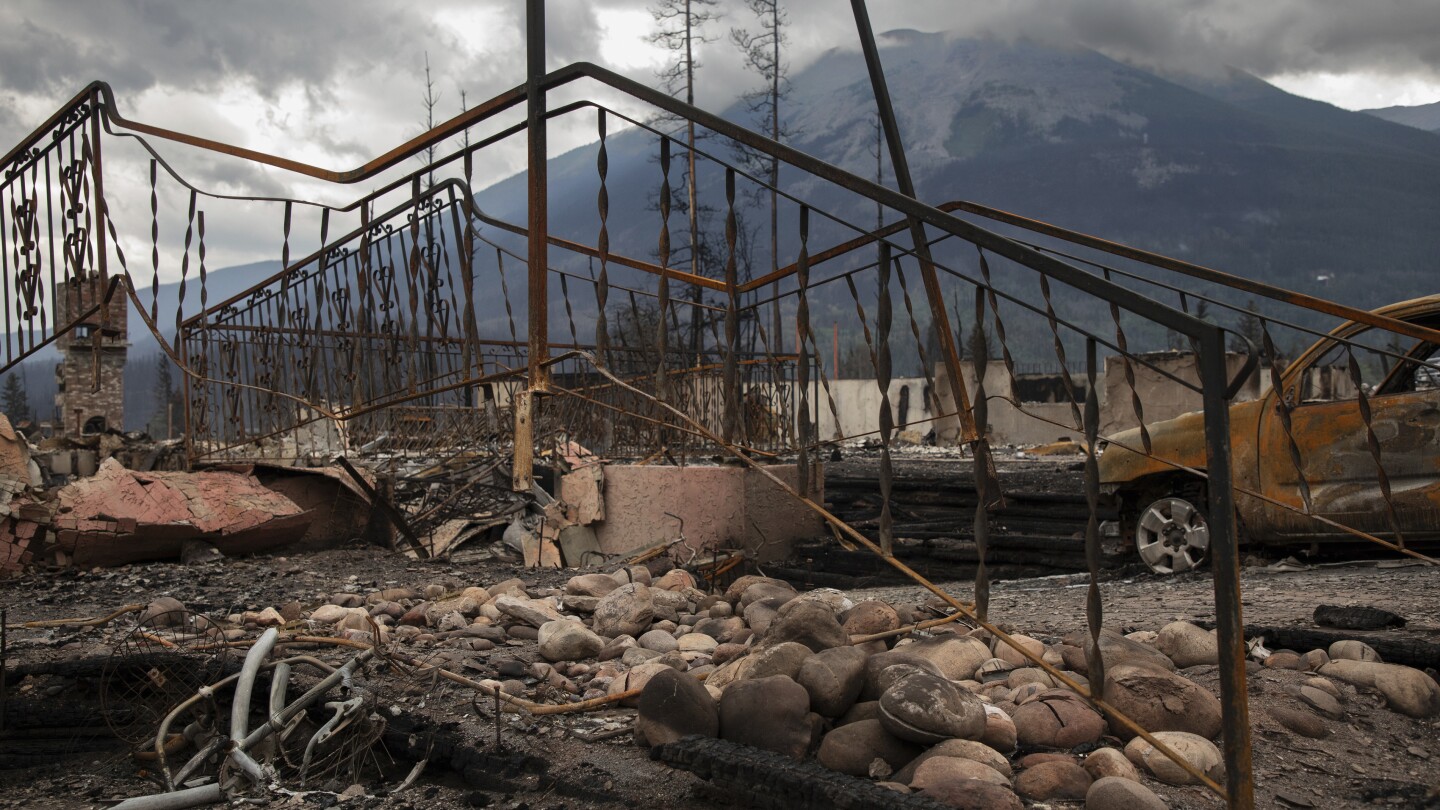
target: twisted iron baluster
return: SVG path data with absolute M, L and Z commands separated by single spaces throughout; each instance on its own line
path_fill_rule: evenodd
M 177 336 L 180 332 L 183 320 L 183 312 L 187 294 L 187 284 L 190 261 L 190 253 L 193 236 L 194 221 L 196 213 L 197 193 L 192 190 L 189 196 L 188 212 L 181 266 L 181 272 L 177 294 L 177 303 L 175 317 L 175 325 Z
M 1117 304 L 1112 302 L 1109 308 L 1115 328 L 1116 343 L 1123 366 L 1125 380 L 1130 393 L 1131 408 L 1139 428 L 1142 446 L 1147 455 L 1153 453 L 1151 436 L 1143 414 L 1143 404 L 1137 388 L 1134 367 L 1128 348 L 1127 336 L 1122 326 L 1120 310 Z M 1103 273 L 1106 280 L 1111 281 L 1111 269 L 1105 268 Z
M 658 358 L 655 375 L 655 397 L 662 402 L 668 400 L 668 389 L 666 369 L 667 362 L 668 338 L 667 318 L 670 308 L 668 273 L 671 249 L 671 240 L 669 228 L 669 219 L 671 211 L 670 161 L 671 155 L 670 138 L 661 136 L 660 163 L 662 178 L 659 202 L 659 211 L 661 218 L 661 227 L 659 235 L 658 254 L 660 266 L 657 295 L 659 308 L 657 324 L 656 347 Z
M 1383 465 L 1381 446 L 1373 428 L 1372 415 L 1368 396 L 1363 386 L 1359 364 L 1351 345 L 1345 344 L 1349 377 L 1357 394 L 1357 407 L 1365 427 L 1367 447 L 1376 469 L 1377 480 L 1386 508 L 1386 515 L 1396 539 L 1396 543 L 1401 549 L 1405 548 L 1405 541 L 1401 526 L 1393 500 L 1392 490 L 1388 474 Z
M 976 616 L 987 622 L 990 597 L 990 584 L 986 562 L 989 540 L 988 505 L 988 476 L 979 473 L 978 464 L 975 479 L 977 502 L 972 525 L 977 556 L 974 590 Z M 988 401 L 985 384 L 988 361 L 988 351 L 971 351 L 975 388 L 972 406 L 977 435 L 976 454 L 980 454 L 988 436 Z M 980 325 L 986 323 L 986 289 L 977 286 L 975 292 L 974 323 Z M 984 256 L 982 251 L 981 258 L 983 264 Z
M 283 210 L 281 264 L 282 272 L 280 292 L 276 297 L 276 321 L 287 334 L 295 334 L 297 330 L 293 318 L 294 314 L 289 305 L 291 293 L 290 248 L 293 208 L 293 202 L 286 200 Z M 296 338 L 279 341 L 285 350 L 279 364 L 281 389 L 287 392 L 294 391 L 291 357 L 295 350 Z M 281 399 L 276 397 L 276 409 L 280 407 Z
M 508 289 L 508 284 L 504 266 L 504 257 L 503 252 L 498 246 L 495 250 L 497 261 L 497 267 L 500 277 L 508 325 L 512 343 L 518 344 L 518 334 L 511 301 Z
M 807 338 L 810 332 L 808 291 L 809 281 L 809 258 L 808 245 L 810 208 L 802 205 L 800 209 L 799 230 L 800 246 L 796 275 L 799 286 L 797 304 L 797 379 L 800 406 L 799 423 L 799 452 L 797 458 L 798 489 L 802 497 L 808 497 L 811 490 L 809 457 L 813 440 L 813 428 L 810 417 L 809 398 L 810 371 Z
M 572 339 L 572 345 L 578 346 L 579 344 L 572 304 L 569 293 L 567 275 L 563 273 L 559 275 L 560 284 L 568 322 L 569 329 Z
M 152 251 L 152 296 L 150 310 L 150 320 L 158 324 L 159 255 L 158 246 L 158 207 L 157 184 L 158 177 L 157 170 L 158 161 L 153 158 L 150 162 L 150 205 L 152 218 L 151 229 Z
M 1099 427 L 1099 407 L 1097 389 L 1097 342 L 1092 336 L 1086 342 L 1086 363 L 1087 387 L 1084 416 L 1085 450 L 1085 492 L 1087 511 L 1085 550 L 1088 578 L 1086 614 L 1089 637 L 1085 652 L 1089 674 L 1090 696 L 1103 701 L 1105 676 L 1104 661 L 1100 651 L 1099 641 L 1103 627 L 1103 609 L 1099 586 L 1099 574 L 1101 566 L 1101 544 L 1099 530 L 1099 514 L 1100 482 L 1096 449 Z
M 1262 358 L 1269 368 L 1272 390 L 1276 392 L 1276 413 L 1279 418 L 1286 441 L 1289 457 L 1297 478 L 1297 485 L 1304 507 L 1305 514 L 1309 515 L 1313 513 L 1313 506 L 1311 488 L 1304 472 L 1303 462 L 1298 444 L 1295 439 L 1292 426 L 1292 413 L 1294 405 L 1290 398 L 1290 393 L 1283 387 L 1282 372 L 1274 343 L 1265 318 L 1259 318 L 1262 338 Z M 1303 386 L 1304 380 L 1299 380 L 1296 385 Z
M 597 306 L 595 332 L 596 356 L 599 363 L 606 368 L 611 368 L 607 314 L 609 291 L 608 262 L 609 256 L 609 235 L 608 231 L 609 199 L 607 184 L 608 166 L 607 133 L 606 111 L 602 108 L 597 111 L 597 123 L 599 138 L 596 166 L 599 179 L 599 189 L 597 195 L 597 207 L 600 224 L 597 239 L 597 248 L 600 264 L 595 290 Z M 613 419 L 606 422 L 613 423 Z
M 890 287 L 890 251 L 888 243 L 882 243 L 879 256 L 877 320 L 878 344 L 876 351 L 877 362 L 875 367 L 880 395 L 879 424 L 882 442 L 879 472 L 879 485 L 882 502 L 879 523 L 880 546 L 884 555 L 892 556 L 894 535 L 891 502 L 893 479 L 890 450 L 894 426 L 889 393 L 891 382 L 891 365 L 890 334 L 892 315 Z
M 935 386 L 933 368 L 930 363 L 921 330 L 916 317 L 902 264 L 897 257 L 894 261 L 894 269 L 901 288 L 903 301 L 925 381 L 927 406 L 931 411 L 933 417 L 938 419 L 942 412 L 938 391 Z
M 47 298 L 53 312 L 55 303 L 52 297 L 58 292 L 56 275 L 55 236 L 55 221 L 54 188 L 52 182 L 51 152 L 47 151 L 44 158 L 44 168 L 41 172 L 45 178 L 46 221 L 49 273 L 49 295 L 42 297 L 42 322 L 45 318 L 45 303 Z M 0 221 L 0 233 L 3 233 L 3 221 Z M 55 311 L 57 328 L 59 313 Z M 54 151 L 58 157 L 59 148 Z M 3 205 L 0 205 L 0 212 L 3 212 Z M 2 254 L 4 248 L 0 248 Z
M 735 442 L 738 431 L 740 399 L 742 395 L 739 382 L 737 357 L 739 336 L 736 250 L 737 226 L 735 207 L 735 169 L 727 166 L 725 172 L 725 190 L 726 208 L 725 231 L 726 256 L 725 269 L 726 299 L 723 380 L 723 439 L 728 444 Z
M 1058 322 L 1052 303 L 1050 286 L 1047 275 L 1037 273 L 1044 303 L 1045 314 L 1052 334 L 1055 352 L 1060 365 L 1060 373 L 1075 423 L 1076 429 L 1083 429 L 1083 419 L 1075 395 L 1074 384 L 1068 369 L 1066 354 L 1058 330 Z
M 829 376 L 824 367 L 824 363 L 817 360 L 820 356 L 818 348 L 818 344 L 812 323 L 806 327 L 810 346 L 814 349 L 817 357 L 816 369 L 819 379 L 820 387 L 826 399 L 827 405 L 832 417 L 832 423 L 835 428 L 832 439 L 837 440 L 843 438 L 840 429 L 840 419 L 838 413 L 838 409 L 829 380 Z M 818 422 L 815 426 L 818 434 Z M 815 441 L 819 442 L 817 434 Z
M 1009 380 L 1009 391 L 1013 394 L 1016 389 L 1016 379 L 1015 364 L 1008 343 L 1004 321 L 1001 316 L 998 300 L 994 290 L 988 261 L 983 250 L 977 250 L 984 288 L 995 326 L 995 334 L 1001 348 L 1002 358 Z M 983 334 L 983 322 L 976 322 Z M 976 430 L 983 434 L 984 430 Z

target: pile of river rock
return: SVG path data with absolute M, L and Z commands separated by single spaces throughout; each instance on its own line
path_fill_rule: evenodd
M 294 605 L 231 617 L 240 624 L 271 624 L 302 619 L 348 638 L 440 648 L 431 660 L 486 649 L 495 677 L 488 682 L 511 695 L 574 701 L 635 691 L 622 702 L 637 709 L 635 736 L 640 745 L 659 745 L 694 733 L 746 743 L 796 758 L 814 756 L 832 770 L 877 780 L 896 791 L 920 793 L 961 808 L 1020 808 L 1023 801 L 1084 801 L 1086 808 L 1163 808 L 1166 804 L 1142 783 L 1142 775 L 1176 786 L 1198 781 L 1125 726 L 1112 721 L 1006 643 L 957 623 L 887 639 L 855 641 L 936 616 L 933 605 L 894 605 L 879 601 L 854 602 L 835 589 L 800 592 L 781 580 L 741 576 L 722 594 L 706 594 L 688 572 L 676 568 L 659 575 L 637 565 L 616 572 L 575 575 L 562 590 L 528 589 L 517 579 L 486 588 L 430 585 L 423 592 L 395 589 L 368 594 L 340 593 L 306 616 Z M 1177 621 L 1158 631 L 1123 635 L 1106 630 L 1100 638 L 1107 701 L 1213 779 L 1223 781 L 1223 761 L 1216 744 L 1222 725 L 1220 701 L 1212 691 L 1176 671 L 1218 661 L 1214 632 Z M 1440 714 L 1440 686 L 1422 670 L 1382 663 L 1372 649 L 1357 641 L 1342 641 L 1327 650 L 1273 652 L 1263 665 L 1297 671 L 1290 708 L 1268 708 L 1269 717 L 1294 733 L 1313 737 L 1328 734 L 1325 720 L 1343 717 L 1346 692 L 1335 681 L 1378 690 L 1392 709 L 1417 718 Z M 1088 684 L 1084 631 L 1049 643 L 1016 633 L 1013 640 L 1078 684 Z

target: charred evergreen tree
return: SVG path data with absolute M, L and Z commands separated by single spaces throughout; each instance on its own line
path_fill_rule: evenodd
M 782 127 L 780 109 L 789 92 L 788 69 L 781 56 L 781 48 L 786 40 L 784 29 L 788 22 L 787 16 L 780 8 L 779 0 L 744 0 L 756 17 L 760 27 L 755 31 L 733 27 L 730 33 L 731 40 L 742 52 L 746 67 L 758 74 L 764 84 L 762 88 L 745 94 L 744 99 L 749 109 L 772 140 L 780 142 L 794 135 Z M 737 151 L 741 163 L 750 172 L 767 178 L 770 209 L 770 273 L 778 269 L 778 205 L 779 163 L 771 157 L 742 146 Z M 773 287 L 772 330 L 775 341 L 779 341 L 782 330 L 779 299 L 780 286 L 778 280 Z
M 428 57 L 428 50 L 424 57 L 424 92 L 421 98 L 424 114 L 420 123 L 424 132 L 428 132 L 435 127 L 435 109 L 439 103 L 441 96 L 435 89 Z M 437 148 L 433 144 L 424 150 L 423 155 L 417 157 L 427 168 L 434 165 Z M 435 184 L 433 172 L 427 172 L 423 183 L 424 189 L 428 190 Z
M 672 60 L 656 73 L 666 93 L 677 98 L 682 95 L 687 104 L 694 106 L 695 74 L 700 65 L 696 58 L 697 46 L 715 41 L 702 33 L 706 24 L 719 18 L 720 14 L 714 10 L 717 0 L 661 0 L 649 10 L 658 27 L 649 40 L 674 54 Z M 703 276 L 701 243 L 699 223 L 700 210 L 696 198 L 696 160 L 695 155 L 696 133 L 693 121 L 684 118 L 684 133 L 687 156 L 684 183 L 684 199 L 681 207 L 688 219 L 690 273 Z M 692 353 L 698 353 L 701 340 L 701 307 L 694 306 L 691 313 L 690 348 Z M 673 116 L 661 116 L 656 120 L 667 130 L 680 122 Z M 694 301 L 699 302 L 703 293 L 701 288 L 695 286 L 690 290 Z

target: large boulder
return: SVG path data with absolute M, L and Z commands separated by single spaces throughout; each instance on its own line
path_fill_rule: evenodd
M 1010 780 L 990 767 L 974 760 L 957 757 L 937 756 L 928 758 L 915 768 L 909 784 L 914 790 L 925 790 L 934 786 L 966 780 L 976 780 L 1007 788 L 1010 788 Z
M 188 617 L 188 611 L 185 605 L 174 597 L 164 596 L 151 601 L 137 619 L 138 624 L 143 627 L 167 627 L 183 625 Z
M 653 629 L 643 633 L 636 638 L 637 645 L 642 648 L 655 651 L 663 654 L 678 649 L 678 642 L 675 636 L 662 630 Z
M 1207 631 L 1186 621 L 1176 621 L 1167 625 L 1160 630 L 1155 642 L 1155 647 L 1171 659 L 1177 668 L 1182 668 L 1205 664 L 1218 664 L 1218 640 L 1214 631 Z
M 781 580 L 765 579 L 748 586 L 740 596 L 739 605 L 742 609 L 757 601 L 770 600 L 776 600 L 776 610 L 782 605 L 798 596 L 796 590 L 788 583 Z
M 334 624 L 353 614 L 367 614 L 363 608 L 353 607 L 343 607 L 331 604 L 327 604 L 316 608 L 309 617 L 311 621 L 321 624 Z
M 1217 747 L 1209 740 L 1190 733 L 1173 731 L 1160 731 L 1152 735 L 1199 771 L 1215 781 L 1223 781 L 1224 770 L 1222 757 Z M 1126 746 L 1125 755 L 1133 764 L 1165 783 L 1175 785 L 1200 784 L 1200 780 L 1162 753 L 1143 738 L 1137 736 Z
M 637 701 L 636 731 L 652 746 L 673 742 L 688 735 L 717 736 L 719 729 L 719 715 L 716 703 L 704 686 L 695 678 L 670 669 L 656 673 L 645 685 Z
M 1033 665 L 1032 661 L 1009 643 L 997 637 L 994 641 L 992 649 L 994 657 L 1000 659 L 1017 667 L 1028 667 Z M 1036 658 L 1043 658 L 1046 649 L 1044 644 L 1038 640 L 1022 634 L 1009 634 L 1010 641 Z
M 1219 699 L 1206 689 L 1177 674 L 1144 666 L 1122 666 L 1106 674 L 1105 701 L 1148 731 L 1184 731 L 1210 739 L 1220 734 L 1222 724 L 1221 705 Z M 1112 723 L 1112 733 L 1126 741 L 1136 735 L 1120 723 Z
M 1435 680 L 1422 671 L 1401 665 L 1343 659 L 1333 661 L 1320 667 L 1321 674 L 1357 685 L 1373 687 L 1381 692 L 1392 709 L 1416 718 L 1426 718 L 1440 714 L 1440 687 Z
M 700 633 L 691 632 L 679 636 L 676 640 L 678 652 L 687 653 L 696 653 L 707 654 L 713 652 L 718 645 L 717 641 L 710 636 Z
M 866 662 L 865 682 L 861 695 L 861 700 L 878 700 L 882 692 L 881 683 L 881 676 L 886 669 L 898 664 L 906 664 L 939 674 L 942 674 L 937 666 L 924 657 L 906 651 L 901 647 L 889 651 L 870 655 Z
M 863 686 L 866 657 L 863 651 L 851 646 L 842 646 L 825 650 L 804 659 L 794 679 L 808 691 L 811 701 L 811 710 L 823 716 L 833 718 L 841 716 L 855 703 Z
M 745 575 L 738 578 L 727 587 L 723 599 L 733 604 L 740 601 L 745 590 L 756 583 L 777 583 L 781 585 L 789 585 L 781 581 L 758 575 Z
M 576 661 L 595 657 L 605 645 L 605 640 L 578 622 L 567 620 L 546 622 L 538 630 L 538 649 L 542 657 L 551 662 L 568 661 Z
M 1084 759 L 1082 766 L 1089 775 L 1096 780 L 1109 777 L 1118 777 L 1139 782 L 1141 777 L 1135 767 L 1119 749 L 1106 747 L 1093 750 Z
M 841 617 L 854 607 L 854 603 L 842 592 L 833 588 L 818 588 L 799 595 L 782 606 L 778 612 L 779 616 L 783 617 L 800 605 L 809 604 L 819 605 L 827 608 L 838 621 L 842 621 Z
M 1108 672 L 1124 664 L 1143 664 L 1148 663 L 1172 672 L 1176 667 L 1169 657 L 1149 645 L 1131 639 L 1113 630 L 1106 629 L 1101 631 L 1099 642 L 1100 653 Z M 1065 668 L 1088 675 L 1089 671 L 1084 651 L 1090 635 L 1084 630 L 1066 636 L 1060 648 Z
M 618 587 L 603 597 L 597 605 L 593 616 L 594 628 L 597 633 L 611 639 L 621 635 L 641 636 L 649 628 L 654 615 L 654 610 L 649 586 L 638 583 L 629 583 Z
M 750 627 L 757 636 L 764 636 L 778 617 L 778 610 L 785 602 L 781 599 L 777 597 L 753 601 L 740 610 L 744 623 Z
M 783 606 L 764 634 L 763 647 L 788 642 L 798 642 L 816 652 L 849 644 L 849 636 L 837 621 L 835 612 L 828 605 L 816 600 L 797 599 Z
M 868 600 L 856 604 L 841 617 L 843 627 L 848 634 L 854 636 L 863 636 L 886 632 L 899 628 L 901 624 L 899 615 L 891 605 L 882 601 Z
M 892 771 L 899 771 L 920 754 L 921 749 L 918 745 L 898 738 L 886 731 L 878 720 L 868 719 L 842 725 L 827 733 L 822 740 L 817 757 L 821 764 L 830 769 L 854 776 L 867 777 L 873 760 L 882 759 Z
M 925 760 L 935 757 L 954 757 L 972 760 L 989 767 L 1008 780 L 1013 776 L 1013 770 L 1008 760 L 1001 754 L 992 748 L 976 741 L 956 739 L 951 739 L 937 744 L 918 756 L 892 776 L 894 781 L 909 784 L 917 769 Z
M 938 783 L 918 792 L 919 796 L 934 800 L 957 810 L 1023 810 L 1023 804 L 1016 794 L 1008 788 L 977 779 L 960 779 L 958 780 Z
M 574 576 L 566 583 L 565 592 L 571 595 L 589 597 L 603 597 L 621 586 L 612 576 L 605 574 L 593 573 Z
M 1014 751 L 1017 745 L 1018 737 L 1017 729 L 1011 716 L 1002 709 L 992 704 L 986 703 L 984 707 L 986 724 L 985 729 L 980 741 L 998 752 L 1007 753 Z
M 693 575 L 683 569 L 676 568 L 671 570 L 652 582 L 651 587 L 658 590 L 679 592 L 695 588 L 697 583 Z
M 665 671 L 676 672 L 674 668 L 663 662 L 657 660 L 653 660 L 638 665 L 622 673 L 611 681 L 607 688 L 607 694 L 612 696 L 627 692 L 643 689 L 653 677 Z M 621 701 L 622 705 L 633 708 L 638 702 L 638 694 L 626 698 Z
M 949 738 L 980 739 L 985 732 L 985 711 L 979 698 L 938 674 L 915 670 L 884 691 L 880 699 L 880 720 L 887 730 L 898 737 L 922 744 L 933 744 Z
M 1084 810 L 1167 810 L 1166 803 L 1147 787 L 1137 781 L 1133 781 L 1122 777 L 1109 776 L 1097 779 L 1089 788 L 1085 796 Z
M 805 689 L 786 676 L 777 676 L 733 682 L 724 692 L 719 704 L 720 736 L 724 739 L 776 752 L 799 759 L 807 753 L 812 737 L 812 729 L 809 717 L 809 696 Z
M 703 618 L 694 625 L 694 632 L 703 633 L 710 636 L 720 643 L 729 643 L 735 636 L 739 632 L 746 629 L 744 618 L 737 616 L 710 618 Z
M 542 625 L 550 621 L 566 619 L 549 601 L 541 599 L 532 600 L 526 597 L 507 594 L 495 598 L 494 605 L 499 611 L 517 621 L 538 629 Z M 435 619 L 432 614 L 431 621 L 435 625 Z
M 737 665 L 731 680 L 739 680 L 765 678 L 775 675 L 783 675 L 793 680 L 797 677 L 803 662 L 813 654 L 809 647 L 796 642 L 788 642 L 758 650 L 732 663 Z
M 898 650 L 925 658 L 935 664 L 942 675 L 951 680 L 961 681 L 974 679 L 976 672 L 983 663 L 991 658 L 991 654 L 984 642 L 969 636 L 958 636 L 954 634 L 934 637 L 903 646 Z
M 1016 709 L 1012 718 L 1015 724 L 1019 744 L 1027 746 L 1068 749 L 1084 744 L 1097 742 L 1106 730 L 1106 720 L 1076 694 L 1067 690 L 1057 689 L 1046 691 Z
M 1375 687 L 1384 695 L 1389 706 L 1393 709 L 1411 717 L 1424 719 L 1440 714 L 1440 685 L 1425 672 L 1406 666 L 1380 664 L 1381 670 L 1375 674 Z
M 1305 737 L 1317 739 L 1328 736 L 1329 730 L 1323 719 L 1310 711 L 1286 706 L 1271 706 L 1266 708 L 1266 713 L 1276 722 L 1287 730 Z
M 1340 640 L 1332 643 L 1328 649 L 1328 657 L 1333 660 L 1349 660 L 1367 662 L 1378 662 L 1382 660 L 1378 653 L 1368 645 L 1358 640 Z
M 1083 801 L 1093 779 L 1081 766 L 1071 761 L 1051 761 L 1041 763 L 1023 770 L 1016 779 L 1015 790 L 1020 796 L 1039 802 L 1060 801 Z

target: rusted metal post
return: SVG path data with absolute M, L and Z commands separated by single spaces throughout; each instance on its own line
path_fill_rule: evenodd
M 725 350 L 723 370 L 723 437 L 726 443 L 734 443 L 739 432 L 739 408 L 743 397 L 738 375 L 739 323 L 739 312 L 736 244 L 738 227 L 735 206 L 735 169 L 727 167 L 725 177 L 726 216 L 725 231 L 726 250 L 725 279 L 727 297 L 725 315 Z
M 8 687 L 6 682 L 8 657 L 8 610 L 0 607 L 0 733 L 7 729 L 8 721 L 8 714 L 6 706 L 6 701 L 8 697 Z
M 932 326 L 937 332 L 961 426 L 962 442 L 974 442 L 984 428 L 975 424 L 961 371 L 961 363 L 953 329 L 944 305 L 942 292 L 922 223 L 917 219 L 906 216 L 932 317 Z M 907 197 L 917 199 L 898 127 L 864 0 L 851 0 L 859 35 L 899 191 Z M 987 469 L 991 469 L 985 447 Z M 980 450 L 977 446 L 977 461 Z
M 95 241 L 97 266 L 99 278 L 98 285 L 91 285 L 92 297 L 101 296 L 101 315 L 100 336 L 113 335 L 116 328 L 112 326 L 108 298 L 103 295 L 109 291 L 107 251 L 104 239 L 105 225 L 103 220 L 106 215 L 104 198 L 102 153 L 100 136 L 101 95 L 98 86 L 91 97 L 90 134 L 93 183 L 93 196 L 94 220 L 93 237 Z M 98 377 L 99 337 L 95 337 L 95 360 L 97 367 L 96 391 L 99 386 Z
M 549 389 L 548 367 L 543 363 L 548 355 L 548 194 L 545 95 L 541 82 L 545 74 L 545 0 L 527 0 L 527 130 L 528 154 L 528 384 L 523 396 L 518 395 L 514 401 L 515 421 L 512 484 L 514 491 L 529 492 L 533 481 L 533 423 L 539 395 Z
M 1255 807 L 1246 680 L 1244 633 L 1240 588 L 1239 561 L 1232 486 L 1230 440 L 1224 334 L 1220 327 L 1210 327 L 1198 340 L 1206 439 L 1208 484 L 1207 501 L 1216 610 L 1226 782 L 1229 806 L 1233 810 L 1250 810 Z

